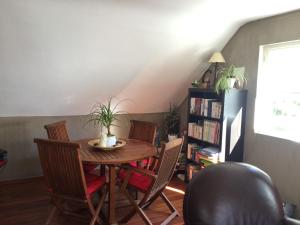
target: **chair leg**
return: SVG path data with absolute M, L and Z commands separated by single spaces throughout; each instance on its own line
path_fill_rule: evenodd
M 50 213 L 45 224 L 46 225 L 50 225 L 50 223 L 52 219 L 55 214 L 56 210 L 57 212 L 57 207 L 56 206 L 52 206 L 54 207 L 52 208 Z
M 90 225 L 94 225 L 97 219 L 97 216 L 99 219 L 99 216 L 98 216 L 103 205 L 106 195 L 107 192 L 105 187 L 104 190 L 100 199 L 99 198 L 99 203 L 96 209 L 95 214 L 92 219 L 90 223 Z
M 160 192 L 158 192 L 153 196 L 148 200 L 148 201 L 143 204 L 140 204 L 140 206 L 142 209 L 146 209 L 160 196 Z
M 122 191 L 123 192 L 134 208 L 134 209 L 127 214 L 127 215 L 119 222 L 124 223 L 128 222 L 130 218 L 132 218 L 137 212 L 143 220 L 147 225 L 153 225 L 149 219 L 143 211 L 138 205 L 135 201 L 130 195 L 126 189 Z
M 95 217 L 95 220 L 99 223 L 97 224 L 101 224 L 99 216 L 96 214 L 95 209 L 93 205 L 93 203 L 92 203 L 90 198 L 88 198 L 87 201 L 88 207 L 93 218 L 94 219 Z
M 173 212 L 168 218 L 161 223 L 161 225 L 166 225 L 170 223 L 177 215 L 178 217 L 178 213 L 177 212 Z
M 176 211 L 177 212 L 176 208 L 171 204 L 173 203 L 171 203 L 163 192 L 162 193 L 161 191 L 160 196 L 167 205 L 170 210 L 172 213 Z
M 172 213 L 167 219 L 163 221 L 164 222 L 160 224 L 162 225 L 166 225 L 172 221 L 170 220 L 172 220 L 177 216 L 179 216 L 179 214 L 175 207 L 174 207 L 162 191 L 160 194 L 160 196 L 167 205 L 170 210 Z
M 120 220 L 120 223 L 127 223 L 137 212 L 135 208 L 133 209 L 125 216 Z M 126 189 L 121 189 L 122 192 L 127 198 L 130 202 L 132 204 L 131 199 L 132 199 L 130 195 Z M 132 201 L 135 202 L 133 199 Z

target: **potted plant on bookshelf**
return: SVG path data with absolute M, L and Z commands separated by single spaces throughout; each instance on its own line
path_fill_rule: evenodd
M 177 138 L 179 133 L 179 124 L 180 122 L 179 109 L 177 105 L 173 104 L 170 103 L 169 111 L 166 114 L 164 120 L 164 124 L 165 132 L 168 136 L 168 141 L 171 141 Z
M 107 101 L 107 103 L 98 103 L 94 105 L 92 111 L 89 115 L 90 117 L 88 121 L 89 122 L 93 122 L 95 127 L 96 126 L 100 126 L 98 125 L 105 127 L 107 131 L 107 133 L 102 133 L 100 136 L 100 141 L 99 145 L 102 147 L 111 147 L 115 145 L 117 141 L 117 139 L 115 135 L 111 133 L 111 127 L 114 126 L 119 126 L 114 122 L 118 121 L 118 115 L 125 112 L 121 111 L 118 111 L 117 108 L 121 101 L 114 105 L 112 103 L 113 98 L 111 96 Z
M 233 65 L 228 66 L 230 67 L 226 67 L 222 69 L 218 72 L 218 79 L 215 86 L 215 90 L 219 95 L 220 91 L 224 91 L 229 90 L 229 89 L 234 87 L 234 85 L 238 80 L 241 84 L 242 83 L 246 82 L 245 69 L 244 67 L 236 67 Z

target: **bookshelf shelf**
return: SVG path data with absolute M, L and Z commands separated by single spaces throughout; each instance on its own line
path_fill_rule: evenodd
M 191 139 L 189 140 L 200 142 L 204 145 L 208 145 L 216 147 L 220 147 L 220 145 L 219 144 L 215 144 L 210 142 L 204 141 L 204 140 L 189 136 L 188 135 L 188 139 Z
M 190 116 L 193 117 L 197 117 L 199 119 L 203 120 L 206 119 L 204 120 L 217 121 L 221 121 L 221 118 L 216 118 L 204 116 L 196 114 L 191 114 L 190 112 Z
M 187 123 L 188 137 L 187 136 L 188 145 L 186 151 L 186 168 L 185 179 L 187 182 L 191 179 L 193 174 L 198 171 L 213 163 L 228 161 L 243 161 L 243 151 L 244 139 L 245 119 L 246 107 L 247 91 L 243 90 L 231 89 L 218 95 L 214 90 L 211 89 L 189 88 L 188 101 Z

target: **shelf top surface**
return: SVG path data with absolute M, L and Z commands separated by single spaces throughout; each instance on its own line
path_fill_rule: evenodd
M 214 88 L 205 88 L 207 89 L 203 88 L 191 87 L 189 89 L 190 92 L 199 92 L 212 93 L 217 94 Z M 247 92 L 247 90 L 245 89 L 239 89 L 234 88 L 230 89 L 226 91 L 225 90 L 225 93 L 232 92 Z M 220 94 L 221 96 L 224 92 L 221 92 Z

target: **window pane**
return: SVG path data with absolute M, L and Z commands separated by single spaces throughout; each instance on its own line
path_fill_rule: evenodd
M 300 127 L 300 74 L 297 66 L 300 62 L 300 41 L 287 43 L 263 46 L 261 53 L 262 53 L 258 77 L 257 94 L 255 110 L 255 122 L 254 126 L 255 132 L 282 138 L 293 140 L 300 141 L 300 132 L 297 131 Z

